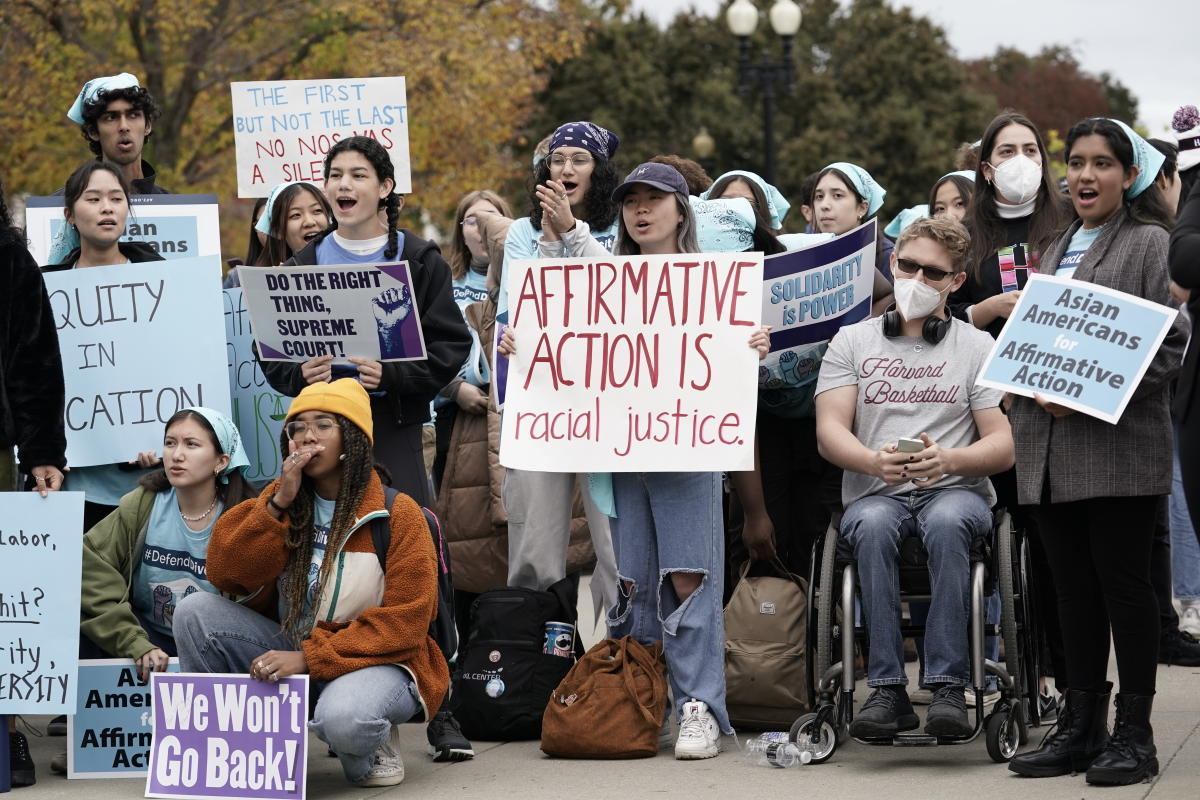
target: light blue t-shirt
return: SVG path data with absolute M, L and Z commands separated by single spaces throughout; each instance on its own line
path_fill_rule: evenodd
M 386 244 L 371 252 L 363 254 L 356 254 L 342 247 L 337 241 L 337 237 L 331 233 L 323 238 L 317 246 L 317 263 L 322 265 L 386 263 L 399 261 L 404 247 L 404 232 L 397 229 L 397 254 L 395 258 L 387 259 L 383 256 Z
M 1061 259 L 1056 267 L 1055 276 L 1066 278 L 1073 278 L 1076 270 L 1091 245 L 1095 242 L 1103 228 L 1102 226 L 1088 230 L 1081 226 L 1072 237 Z
M 314 493 L 313 523 L 314 527 L 314 540 L 303 609 L 303 618 L 310 619 L 320 591 L 320 569 L 323 562 L 328 542 L 330 527 L 334 513 L 335 501 L 324 499 Z M 280 619 L 286 616 L 282 587 L 280 587 Z
M 132 584 L 132 603 L 135 610 L 148 624 L 160 633 L 172 636 L 173 613 L 180 599 L 198 591 L 219 592 L 206 578 L 206 557 L 213 524 L 223 511 L 223 504 L 218 500 L 207 520 L 207 526 L 201 531 L 192 531 L 181 517 L 174 487 L 156 494 L 149 519 L 146 538 Z
M 480 302 L 487 299 L 486 274 L 477 273 L 473 268 L 468 268 L 463 277 L 452 281 L 452 290 L 454 299 L 460 310 L 465 311 L 466 307 L 476 302 Z

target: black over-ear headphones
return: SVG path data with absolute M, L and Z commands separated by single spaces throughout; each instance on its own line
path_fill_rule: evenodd
M 930 344 L 937 345 L 943 340 L 949 331 L 952 321 L 952 317 L 948 314 L 946 320 L 932 314 L 924 320 L 921 333 L 923 339 Z M 902 331 L 903 321 L 894 303 L 883 313 L 883 332 L 886 337 L 893 338 L 901 335 Z

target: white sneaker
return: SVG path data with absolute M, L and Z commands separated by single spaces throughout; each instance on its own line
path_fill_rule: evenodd
M 1180 616 L 1179 629 L 1195 637 L 1200 638 L 1200 603 L 1191 601 L 1184 605 L 1182 614 Z
M 985 713 L 991 710 L 999 700 L 1000 696 L 999 691 L 987 691 L 983 696 L 983 705 Z M 974 691 L 971 687 L 967 687 L 964 692 L 966 706 L 969 712 L 974 710 L 975 706 L 975 695 Z
M 392 725 L 388 740 L 375 751 L 372 758 L 372 766 L 365 776 L 355 783 L 360 787 L 380 787 L 397 785 L 403 781 L 405 775 L 403 762 L 399 752 L 399 726 Z
M 715 757 L 720 750 L 720 732 L 717 722 L 704 702 L 693 700 L 684 704 L 679 734 L 675 746 L 675 758 L 681 760 L 705 759 Z

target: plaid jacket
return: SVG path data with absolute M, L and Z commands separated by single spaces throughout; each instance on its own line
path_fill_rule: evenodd
M 1050 501 L 1057 503 L 1104 497 L 1168 494 L 1171 489 L 1173 434 L 1169 410 L 1170 382 L 1178 371 L 1188 335 L 1182 317 L 1177 317 L 1116 426 L 1079 412 L 1056 420 L 1030 398 L 1016 397 L 1009 412 L 1016 448 L 1016 470 L 1020 504 L 1040 504 L 1047 481 Z M 1091 282 L 1166 305 L 1175 305 L 1168 296 L 1168 233 L 1160 227 L 1135 223 L 1123 210 L 1110 221 L 1079 264 L 1073 278 Z M 1040 261 L 1047 273 L 1054 269 L 1081 223 L 1077 220 L 1045 253 Z

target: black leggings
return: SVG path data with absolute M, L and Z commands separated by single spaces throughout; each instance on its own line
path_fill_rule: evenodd
M 1180 463 L 1183 486 L 1196 537 L 1200 542 L 1200 408 L 1191 408 L 1185 421 L 1179 424 L 1177 432 L 1176 445 Z M 1200 387 L 1196 388 L 1192 396 L 1200 403 Z
M 1110 634 L 1115 645 L 1121 692 L 1150 695 L 1154 693 L 1159 639 L 1159 612 L 1150 577 L 1151 551 L 1159 499 L 1155 496 L 1093 498 L 1075 502 L 1042 504 L 1031 509 L 1037 521 L 1055 583 L 1070 688 L 1088 691 L 1102 690 L 1106 681 Z

